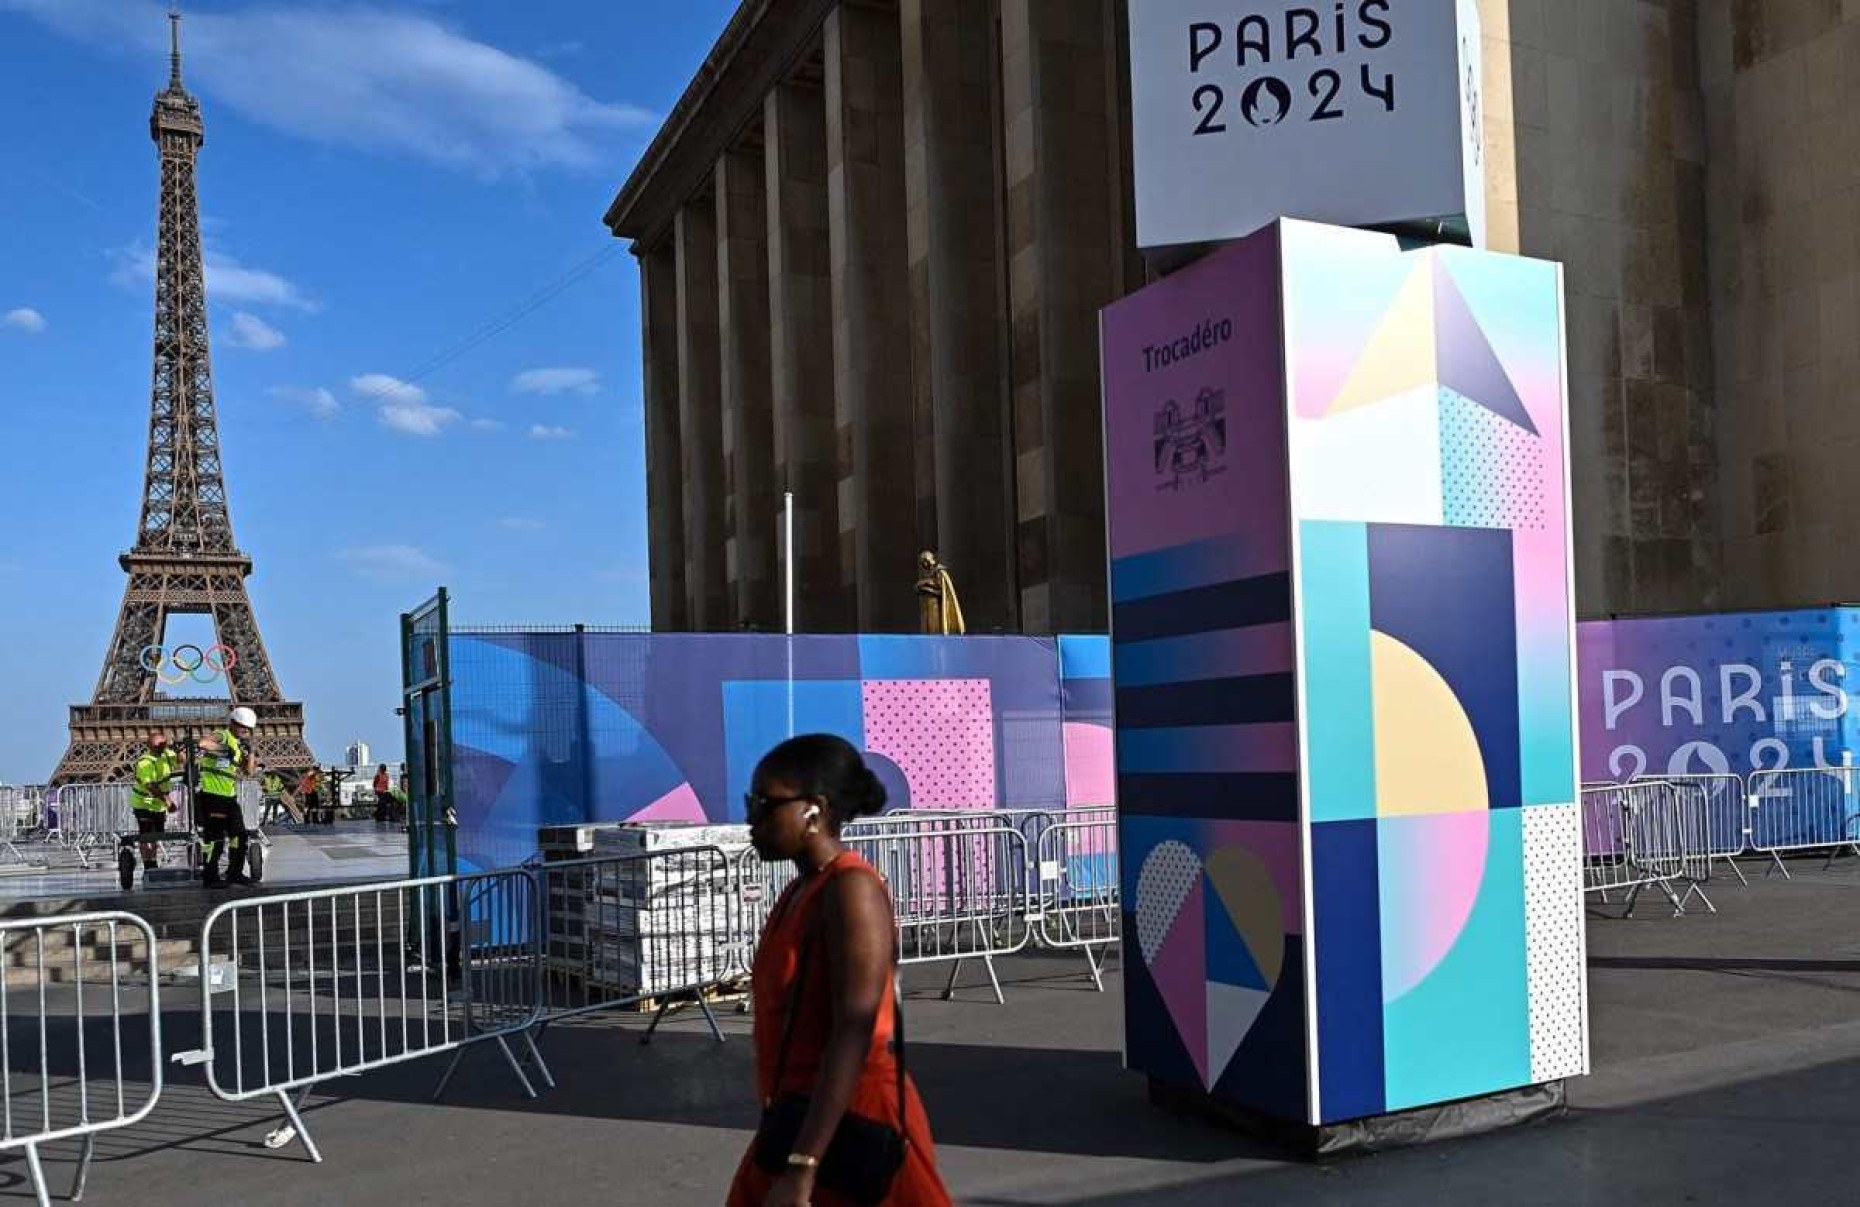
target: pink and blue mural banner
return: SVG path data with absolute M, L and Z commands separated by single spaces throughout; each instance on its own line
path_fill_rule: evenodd
M 1316 1129 L 1544 1084 L 1587 1071 L 1583 982 L 1561 271 L 1552 264 L 1449 247 L 1408 249 L 1386 235 L 1282 221 L 1106 309 L 1102 318 L 1112 569 L 1112 650 L 1126 947 L 1128 1062 L 1162 1085 Z
M 1110 685 L 1106 638 L 694 635 L 581 631 L 485 632 L 454 630 L 449 637 L 454 794 L 461 868 L 508 866 L 534 854 L 541 826 L 620 820 L 739 821 L 753 770 L 762 753 L 791 734 L 838 733 L 864 750 L 888 789 L 892 807 L 931 809 L 1054 808 L 1111 802 Z
M 1860 746 L 1860 719 L 1853 714 L 1849 683 L 1860 685 L 1860 608 L 1813 609 L 1590 621 L 1578 626 L 1583 775 L 1589 781 L 1628 780 L 1642 775 L 1735 774 L 1805 768 L 1828 769 L 1849 765 Z

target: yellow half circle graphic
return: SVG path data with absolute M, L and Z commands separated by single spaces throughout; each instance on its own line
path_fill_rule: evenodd
M 1486 775 L 1473 726 L 1450 686 L 1433 666 L 1409 646 L 1388 635 L 1371 630 L 1371 654 L 1377 812 L 1382 817 L 1432 815 L 1488 809 L 1489 799 Z

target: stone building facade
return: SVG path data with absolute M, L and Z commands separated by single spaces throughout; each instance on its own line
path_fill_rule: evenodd
M 911 629 L 915 551 L 935 547 L 955 572 L 973 631 L 1092 631 L 1106 623 L 1095 311 L 1147 279 L 1133 236 L 1124 0 L 746 0 L 605 216 L 612 233 L 632 240 L 642 278 L 653 622 L 660 629 L 714 630 L 780 624 L 781 492 L 796 492 L 799 625 L 814 631 Z M 1841 555 L 1845 518 L 1860 499 L 1860 411 L 1844 405 L 1860 359 L 1860 4 L 1842 0 L 1483 0 L 1490 246 L 1566 263 L 1579 605 L 1585 616 L 1860 600 L 1860 563 Z

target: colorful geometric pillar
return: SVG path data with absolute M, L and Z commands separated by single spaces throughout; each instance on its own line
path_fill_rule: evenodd
M 1320 1150 L 1477 1129 L 1560 1108 L 1562 1079 L 1588 1071 L 1581 895 L 1562 276 L 1559 265 L 1453 247 L 1405 248 L 1391 236 L 1285 220 L 1107 308 L 1102 316 L 1111 556 L 1117 781 L 1126 932 L 1127 1059 L 1161 1094 L 1263 1122 Z

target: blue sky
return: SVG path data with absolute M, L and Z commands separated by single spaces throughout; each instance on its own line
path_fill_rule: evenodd
M 208 137 L 199 163 L 218 399 L 236 536 L 258 565 L 249 585 L 284 690 L 307 704 L 312 744 L 327 759 L 355 736 L 398 756 L 396 616 L 444 582 L 462 621 L 640 623 L 647 621 L 637 285 L 632 259 L 599 223 L 606 205 L 728 19 L 734 0 L 525 0 L 335 4 L 311 0 L 194 0 L 184 29 L 187 84 L 204 104 Z M 146 437 L 158 162 L 145 125 L 153 93 L 165 83 L 166 4 L 148 0 L 0 0 L 0 108 L 11 115 L 8 186 L 0 190 L 0 411 L 11 427 L 0 509 L 16 521 L 0 556 L 0 630 L 12 634 L 0 710 L 0 781 L 41 780 L 63 750 L 67 705 L 90 697 L 125 583 L 114 557 L 134 539 Z M 169 639 L 198 639 L 206 630 L 183 624 Z

